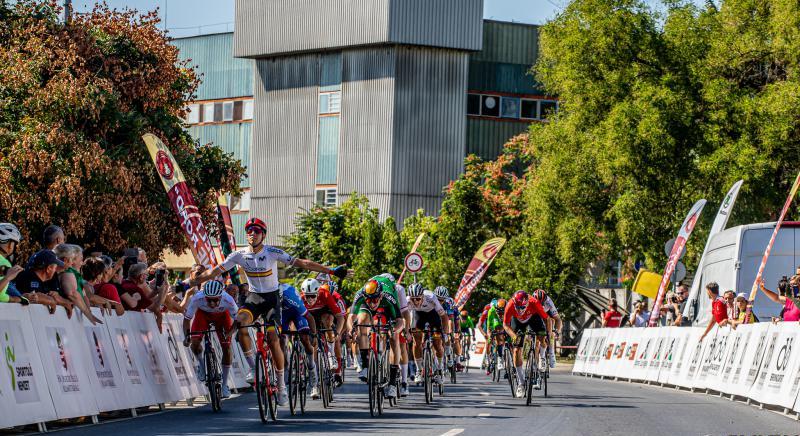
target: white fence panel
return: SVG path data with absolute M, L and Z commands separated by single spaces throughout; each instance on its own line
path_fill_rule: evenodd
M 93 366 L 88 366 L 87 370 L 99 411 L 108 411 L 124 409 L 128 406 L 127 395 L 121 371 L 113 345 L 113 341 L 106 324 L 93 325 L 84 317 L 82 326 L 86 341 L 76 341 L 81 348 L 80 353 L 85 356 L 89 356 L 87 360 L 91 360 Z M 116 317 L 116 315 L 103 316 L 98 308 L 92 308 L 93 314 L 107 323 L 107 318 Z
M 793 407 L 797 394 L 797 384 L 800 380 L 800 350 L 800 324 L 794 323 L 781 323 L 768 336 L 768 346 L 757 379 L 749 394 L 751 398 L 761 403 L 782 406 L 788 408 Z
M 145 360 L 144 373 L 149 382 L 158 403 L 163 403 L 177 401 L 183 399 L 178 384 L 178 380 L 173 380 L 169 370 L 168 358 L 169 354 L 162 344 L 154 315 L 150 313 L 129 312 L 128 317 L 131 324 L 131 333 L 139 353 Z
M 147 364 L 146 357 L 139 352 L 134 339 L 135 332 L 130 325 L 130 311 L 123 317 L 107 317 L 105 321 L 113 341 L 114 349 L 123 378 L 123 381 L 127 395 L 127 401 L 130 408 L 153 405 L 158 403 L 155 395 L 149 384 L 144 372 Z
M 166 314 L 163 321 L 162 326 L 163 333 L 160 336 L 163 347 L 167 349 L 168 355 L 168 369 L 181 392 L 181 397 L 185 399 L 197 397 L 206 394 L 205 385 L 198 380 L 194 368 L 195 364 L 193 354 L 188 348 L 183 346 L 183 316 L 176 314 Z

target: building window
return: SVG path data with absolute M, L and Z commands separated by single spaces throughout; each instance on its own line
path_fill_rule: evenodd
M 484 95 L 482 98 L 482 102 L 481 115 L 485 116 L 498 117 L 500 113 L 500 106 L 499 97 L 494 96 Z
M 230 206 L 231 211 L 238 212 L 246 212 L 250 210 L 250 203 L 251 195 L 249 190 L 245 190 L 240 197 L 231 197 Z
M 317 187 L 315 190 L 315 204 L 319 206 L 326 207 L 331 207 L 336 206 L 337 202 L 337 187 Z
M 245 120 L 251 120 L 253 119 L 254 107 L 254 101 L 251 99 L 247 100 L 244 100 L 243 108 L 243 112 L 242 119 Z
M 325 92 L 319 94 L 319 114 L 323 115 L 340 113 L 341 107 L 341 94 L 340 90 L 335 92 Z
M 206 103 L 202 105 L 203 110 L 202 112 L 203 116 L 200 122 L 206 123 L 214 121 L 214 103 Z
M 543 120 L 549 119 L 551 115 L 557 112 L 557 102 L 549 100 L 541 100 L 539 106 L 540 106 L 539 111 L 539 118 Z
M 187 106 L 186 111 L 187 111 L 185 121 L 188 124 L 196 124 L 200 122 L 200 104 L 191 104 Z
M 520 118 L 520 99 L 511 97 L 502 97 L 501 102 L 501 117 L 506 118 L 511 118 L 516 119 Z
M 481 96 L 478 94 L 468 94 L 467 105 L 467 115 L 480 115 L 481 101 Z
M 222 121 L 233 121 L 234 115 L 234 102 L 229 101 L 227 102 L 223 102 L 222 107 Z
M 526 119 L 538 119 L 538 101 L 534 100 L 523 99 L 521 102 L 521 118 Z

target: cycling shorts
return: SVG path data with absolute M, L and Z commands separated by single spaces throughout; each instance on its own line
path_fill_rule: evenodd
M 228 311 L 213 313 L 206 312 L 202 310 L 198 310 L 192 320 L 191 327 L 191 332 L 209 330 L 212 324 L 215 328 L 217 337 L 222 345 L 226 346 L 230 344 L 232 338 L 228 337 L 223 339 L 223 331 L 227 331 L 231 329 L 233 325 L 233 321 Z M 194 333 L 190 335 L 192 339 L 201 339 L 203 335 L 199 333 Z
M 434 310 L 426 312 L 416 311 L 415 314 L 415 319 L 414 328 L 415 328 L 421 331 L 425 329 L 425 325 L 428 324 L 432 330 L 437 331 L 442 331 L 442 324 L 440 315 Z
M 281 314 L 281 291 L 275 291 L 267 293 L 260 293 L 250 292 L 247 297 L 244 305 L 240 308 L 239 313 L 245 312 L 251 314 L 254 323 L 262 316 L 268 326 L 275 324 L 282 325 Z
M 539 315 L 533 315 L 530 319 L 525 322 L 521 322 L 516 318 L 512 318 L 510 326 L 517 336 L 517 340 L 514 346 L 519 346 L 521 345 L 525 335 L 529 332 L 536 336 L 546 336 L 547 333 L 544 321 Z

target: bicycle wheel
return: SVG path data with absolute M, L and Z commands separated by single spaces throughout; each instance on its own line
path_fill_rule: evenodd
M 309 372 L 308 365 L 306 361 L 306 357 L 304 353 L 299 355 L 298 354 L 299 379 L 299 396 L 301 412 L 304 414 L 305 410 L 308 392 L 308 388 Z
M 499 357 L 495 352 L 492 357 L 493 378 L 493 382 L 499 382 L 501 379 L 501 370 L 500 372 L 498 365 L 499 361 Z
M 547 398 L 548 394 L 548 389 L 549 368 L 548 366 L 542 374 L 542 378 L 543 392 L 545 398 Z
M 431 403 L 433 399 L 432 384 L 432 373 L 433 369 L 431 351 L 428 347 L 424 350 L 423 365 L 424 388 L 425 392 L 425 400 L 427 404 Z
M 506 370 L 507 375 L 508 373 L 508 380 L 510 388 L 511 388 L 512 398 L 516 398 L 517 378 L 516 373 L 516 369 L 513 364 L 513 357 L 509 346 L 504 349 L 504 359 Z
M 268 409 L 269 408 L 268 401 L 268 382 L 264 364 L 264 355 L 259 351 L 255 357 L 256 364 L 254 378 L 254 389 L 256 393 L 258 402 L 259 414 L 262 422 L 267 423 Z
M 368 388 L 369 398 L 370 414 L 374 417 L 378 415 L 378 391 L 379 387 L 378 382 L 378 369 L 374 351 L 370 350 L 368 365 Z
M 527 353 L 526 374 L 526 405 L 530 405 L 532 401 L 533 390 L 533 386 L 538 376 L 537 371 L 535 359 L 532 350 Z
M 327 363 L 327 358 L 328 357 L 324 356 L 325 352 L 324 348 L 320 347 L 317 351 L 318 384 L 323 405 L 323 408 L 329 408 L 328 399 L 328 395 L 327 391 L 329 387 L 327 381 L 328 376 Z
M 267 385 L 267 395 L 269 415 L 272 421 L 277 421 L 277 397 L 278 393 L 277 388 L 278 384 L 277 377 L 273 362 L 271 356 L 268 355 L 266 361 L 266 372 L 268 384 Z
M 289 360 L 288 383 L 287 387 L 288 391 L 290 413 L 293 417 L 296 413 L 296 409 L 299 395 L 299 364 L 297 355 L 296 354 L 297 352 L 293 346 L 288 354 Z

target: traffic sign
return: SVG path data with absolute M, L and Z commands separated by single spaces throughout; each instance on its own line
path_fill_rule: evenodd
M 665 243 L 665 255 L 669 257 L 671 253 L 673 246 L 676 241 L 676 238 L 671 239 Z M 679 259 L 683 258 L 685 255 L 687 249 L 685 245 L 679 257 Z
M 412 273 L 419 272 L 422 268 L 424 263 L 422 256 L 418 253 L 409 253 L 405 258 L 405 266 L 408 271 Z

